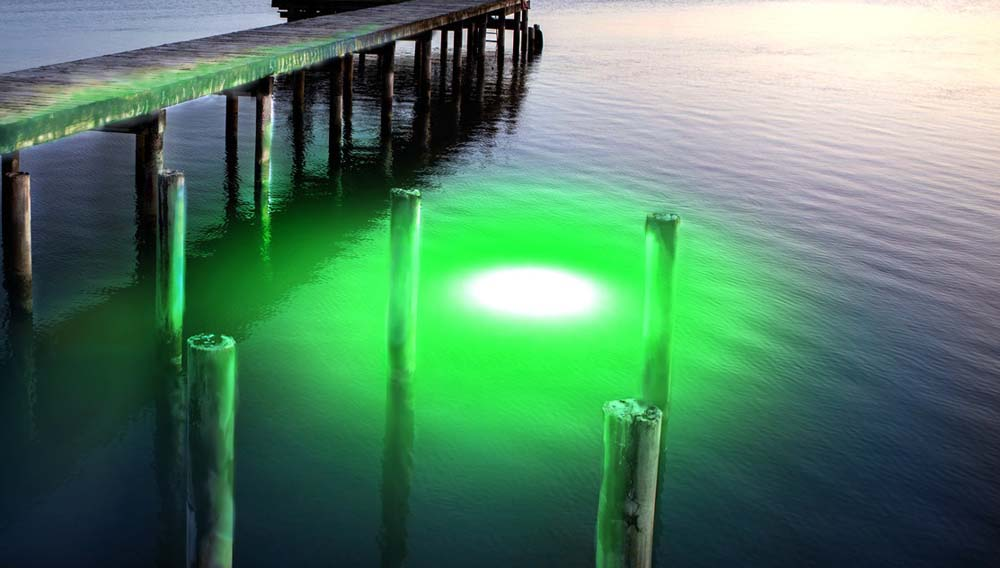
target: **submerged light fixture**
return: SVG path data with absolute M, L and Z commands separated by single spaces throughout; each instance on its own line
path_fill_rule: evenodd
M 544 319 L 575 317 L 594 311 L 600 302 L 600 294 L 597 286 L 586 278 L 562 269 L 542 266 L 515 266 L 497 268 L 478 273 L 465 282 L 464 291 L 466 299 L 479 306 L 498 313 L 521 318 Z

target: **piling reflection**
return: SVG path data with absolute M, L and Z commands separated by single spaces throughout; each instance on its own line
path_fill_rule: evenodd
M 417 282 L 419 266 L 420 194 L 415 191 L 393 190 L 390 208 L 390 291 L 388 311 L 388 332 L 389 376 L 387 393 L 382 491 L 382 526 L 379 540 L 383 567 L 398 567 L 404 564 L 407 554 L 407 522 L 413 465 L 414 421 L 412 394 L 412 379 L 415 366 Z

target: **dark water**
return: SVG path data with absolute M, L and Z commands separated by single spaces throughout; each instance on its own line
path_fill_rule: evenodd
M 987 566 L 1000 555 L 1000 447 L 1000 59 L 1000 8 L 994 3 L 717 3 L 536 2 L 531 17 L 545 30 L 546 52 L 526 66 L 487 67 L 485 88 L 456 104 L 436 74 L 430 118 L 414 110 L 411 49 L 401 48 L 392 144 L 380 142 L 375 73 L 358 82 L 352 126 L 340 169 L 328 161 L 328 80 L 320 72 L 307 76 L 307 111 L 299 122 L 290 111 L 291 81 L 277 80 L 270 213 L 265 223 L 253 201 L 253 109 L 247 98 L 241 108 L 237 178 L 227 177 L 222 97 L 207 98 L 168 109 L 164 163 L 186 173 L 188 197 L 185 335 L 212 330 L 233 335 L 240 344 L 235 556 L 238 566 L 377 565 L 383 556 L 405 554 L 410 566 L 585 566 L 591 564 L 601 456 L 601 403 L 637 393 L 641 366 L 642 222 L 647 210 L 677 210 L 683 219 L 673 391 L 659 565 Z M 0 566 L 145 566 L 157 558 L 164 457 L 157 444 L 153 357 L 154 290 L 137 259 L 131 135 L 90 133 L 22 151 L 22 168 L 32 174 L 34 315 L 27 324 L 3 310 L 0 502 Z M 277 17 L 265 3 L 97 4 L 0 2 L 0 71 L 272 23 Z M 414 380 L 412 469 L 382 458 L 400 442 L 387 415 L 388 190 L 397 187 L 424 191 L 417 366 Z M 509 282 L 483 292 L 483 275 L 525 266 L 558 271 L 570 280 Z

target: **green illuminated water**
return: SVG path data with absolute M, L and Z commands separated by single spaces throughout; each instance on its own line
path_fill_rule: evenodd
M 750 5 L 665 7 L 649 4 L 587 2 L 576 8 L 538 2 L 532 16 L 546 31 L 546 53 L 524 71 L 507 64 L 500 94 L 492 79 L 456 113 L 436 87 L 429 131 L 414 110 L 410 51 L 401 48 L 392 146 L 380 146 L 374 66 L 359 84 L 342 168 L 328 167 L 326 76 L 308 75 L 305 116 L 293 118 L 290 80 L 277 80 L 270 159 L 255 201 L 253 100 L 241 99 L 238 179 L 226 179 L 222 97 L 203 99 L 168 110 L 164 165 L 186 177 L 185 336 L 205 331 L 233 335 L 239 346 L 234 556 L 237 566 L 376 565 L 406 557 L 409 566 L 591 566 L 602 459 L 602 404 L 640 394 L 643 371 L 644 223 L 649 211 L 674 211 L 683 218 L 676 278 L 671 397 L 659 565 L 936 565 L 983 562 L 995 551 L 998 406 L 997 304 L 1000 119 L 989 95 L 997 86 L 994 68 L 996 11 L 931 10 L 907 5 Z M 4 320 L 2 445 L 10 458 L 0 470 L 0 565 L 149 565 L 157 555 L 164 455 L 156 440 L 156 396 L 148 377 L 155 352 L 155 288 L 136 264 L 131 137 L 91 132 L 29 149 L 21 157 L 33 187 L 34 317 L 27 333 L 23 321 Z M 387 321 L 390 290 L 389 190 L 393 188 L 422 191 L 415 360 L 406 389 L 391 390 Z M 482 278 L 510 273 L 541 278 L 534 287 L 544 293 L 552 276 L 570 291 L 533 304 L 502 296 L 484 304 Z M 816 23 L 834 19 L 896 23 L 866 27 L 845 40 Z M 915 36 L 935 54 L 933 66 L 909 51 Z

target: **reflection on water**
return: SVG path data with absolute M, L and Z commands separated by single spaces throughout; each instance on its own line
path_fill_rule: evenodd
M 404 545 L 407 566 L 534 566 L 591 564 L 599 482 L 601 403 L 637 392 L 641 374 L 642 218 L 650 210 L 676 210 L 686 219 L 678 267 L 668 471 L 659 555 L 676 565 L 790 564 L 937 566 L 951 563 L 986 564 L 996 556 L 998 390 L 998 330 L 1000 121 L 996 103 L 999 11 L 984 1 L 937 5 L 824 3 L 662 4 L 540 1 L 530 18 L 545 28 L 546 52 L 528 65 L 505 64 L 501 84 L 491 56 L 482 77 L 466 72 L 459 92 L 437 76 L 429 114 L 418 113 L 410 45 L 399 46 L 391 136 L 381 136 L 378 73 L 366 71 L 337 135 L 327 70 L 307 73 L 300 117 L 292 77 L 275 80 L 269 168 L 255 168 L 256 108 L 244 97 L 234 144 L 226 144 L 224 96 L 169 108 L 163 162 L 186 173 L 188 197 L 185 329 L 232 334 L 241 346 L 235 558 L 240 565 L 376 565 L 385 557 L 373 538 Z M 34 218 L 32 318 L 19 320 L 5 289 L 0 440 L 8 457 L 0 471 L 0 564 L 105 566 L 154 564 L 160 525 L 158 399 L 149 364 L 157 358 L 154 283 L 137 270 L 133 135 L 90 133 L 26 150 L 20 168 L 32 173 Z M 388 197 L 391 188 L 421 189 L 426 222 L 421 235 L 419 405 L 385 387 Z M 512 266 L 559 266 L 601 289 L 601 308 L 570 319 L 509 318 L 453 294 L 470 276 Z M 57 18 L 30 30 L 46 46 L 72 24 Z M 379 485 L 391 472 L 407 471 L 408 483 Z

